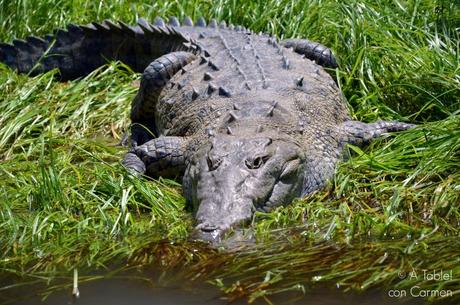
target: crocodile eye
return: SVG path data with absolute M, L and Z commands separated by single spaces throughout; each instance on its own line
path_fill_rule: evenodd
M 250 169 L 257 169 L 261 167 L 267 161 L 269 157 L 267 156 L 258 156 L 256 157 L 251 159 L 247 159 L 245 162 L 245 165 Z
M 209 171 L 213 171 L 217 169 L 221 163 L 222 160 L 219 158 L 220 159 L 216 159 L 210 158 L 208 155 L 207 160 L 207 162 Z

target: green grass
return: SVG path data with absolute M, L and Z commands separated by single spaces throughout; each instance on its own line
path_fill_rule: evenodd
M 286 1 L 141 1 L 95 2 L 83 0 L 0 1 L 0 41 L 7 41 L 33 34 L 43 35 L 70 22 L 85 23 L 108 18 L 133 23 L 138 16 L 150 19 L 157 15 L 215 18 L 284 37 L 306 37 L 332 47 L 340 61 L 337 76 L 354 118 L 370 122 L 378 119 L 405 120 L 419 124 L 418 128 L 376 141 L 364 148 L 349 147 L 350 157 L 339 166 L 335 179 L 327 189 L 271 213 L 257 213 L 251 225 L 259 242 L 256 247 L 236 253 L 223 253 L 186 241 L 194 219 L 185 208 L 179 185 L 175 181 L 136 179 L 125 173 L 119 162 L 126 150 L 117 145 L 129 124 L 130 103 L 137 89 L 133 84 L 140 77 L 119 63 L 111 63 L 82 80 L 65 83 L 55 82 L 52 72 L 29 79 L 0 65 L 0 283 L 15 278 L 15 284 L 0 291 L 12 289 L 18 285 L 37 282 L 54 283 L 65 277 L 70 284 L 74 268 L 89 271 L 119 263 L 152 264 L 167 269 L 179 267 L 191 278 L 208 279 L 233 298 L 246 297 L 251 300 L 288 290 L 305 290 L 318 283 L 358 290 L 387 287 L 407 289 L 415 285 L 428 289 L 448 289 L 453 291 L 452 303 L 460 301 L 460 44 L 460 7 L 453 1 L 410 0 L 406 1 Z M 439 282 L 398 276 L 424 270 L 452 270 L 454 279 Z

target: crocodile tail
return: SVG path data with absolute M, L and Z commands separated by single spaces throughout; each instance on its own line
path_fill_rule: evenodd
M 70 24 L 66 30 L 59 29 L 55 31 L 54 35 L 48 35 L 43 38 L 30 36 L 24 40 L 14 40 L 12 44 L 0 43 L 0 61 L 21 73 L 27 73 L 35 75 L 49 71 L 53 69 L 58 69 L 61 80 L 69 80 L 84 76 L 111 60 L 120 60 L 136 72 L 142 72 L 150 62 L 163 55 L 175 51 L 188 51 L 196 54 L 201 50 L 200 46 L 173 26 L 166 24 L 159 25 L 150 23 L 140 18 L 137 26 L 129 26 L 121 22 L 117 24 L 107 20 L 101 23 L 93 23 L 81 26 Z

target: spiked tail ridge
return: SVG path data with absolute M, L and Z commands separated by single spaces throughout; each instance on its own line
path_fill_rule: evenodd
M 47 35 L 44 39 L 32 36 L 22 40 L 14 40 L 12 44 L 0 43 L 0 61 L 21 73 L 27 73 L 35 75 L 55 69 L 59 70 L 61 80 L 69 80 L 84 76 L 103 65 L 109 60 L 120 60 L 137 72 L 142 72 L 150 62 L 163 55 L 176 51 L 185 51 L 195 53 L 202 51 L 200 46 L 192 39 L 180 32 L 170 24 L 156 25 L 140 19 L 137 26 L 129 26 L 121 22 L 117 24 L 107 20 L 101 23 L 93 23 L 81 26 L 70 24 L 66 30 L 59 29 L 55 31 L 54 35 Z

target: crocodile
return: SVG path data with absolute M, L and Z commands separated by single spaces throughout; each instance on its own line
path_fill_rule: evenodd
M 394 121 L 381 121 L 365 123 L 351 119 L 345 99 L 329 72 L 339 66 L 331 50 L 322 44 L 305 39 L 290 39 L 280 40 L 271 35 L 253 32 L 243 27 L 200 18 L 195 23 L 187 16 L 181 23 L 175 16 L 166 21 L 158 17 L 151 22 L 141 19 L 134 26 L 107 20 L 86 25 L 70 24 L 66 30 L 60 29 L 43 38 L 29 37 L 24 40 L 14 40 L 12 44 L 0 44 L 0 61 L 21 73 L 35 75 L 54 69 L 58 70 L 58 78 L 63 81 L 81 78 L 111 60 L 122 61 L 135 72 L 142 73 L 140 87 L 131 106 L 130 147 L 121 163 L 130 171 L 140 176 L 182 178 L 184 197 L 194 209 L 196 224 L 194 236 L 198 239 L 214 243 L 222 242 L 226 231 L 250 220 L 256 210 L 267 212 L 278 206 L 289 204 L 295 198 L 304 196 L 324 187 L 333 176 L 337 162 L 341 160 L 345 145 L 365 143 L 385 133 L 409 129 L 415 125 Z

